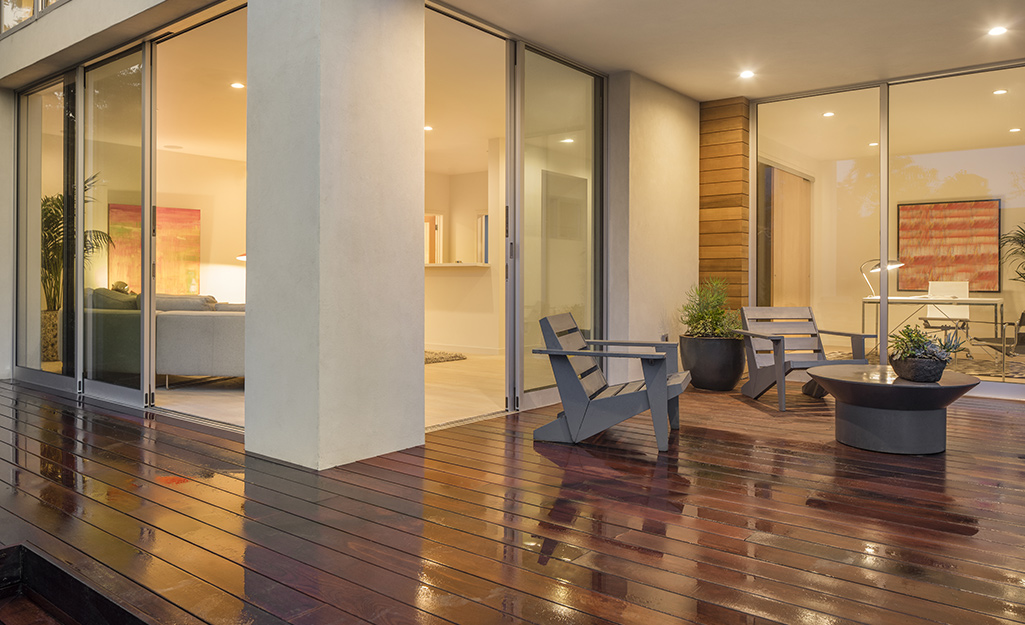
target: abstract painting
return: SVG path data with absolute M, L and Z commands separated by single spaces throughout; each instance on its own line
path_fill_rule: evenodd
M 200 234 L 200 209 L 191 209 L 156 207 L 156 247 L 155 251 L 156 271 L 155 292 L 167 294 L 199 294 Z M 141 209 L 136 205 L 109 204 L 109 231 L 114 245 L 109 249 L 108 282 L 125 281 L 133 292 L 141 291 L 142 250 L 141 245 Z
M 926 291 L 930 281 L 967 281 L 971 292 L 996 292 L 1000 290 L 1000 200 L 996 199 L 948 202 L 898 204 L 898 258 L 905 265 L 898 269 L 898 290 Z

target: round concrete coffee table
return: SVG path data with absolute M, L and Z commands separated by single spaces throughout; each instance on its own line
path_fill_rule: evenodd
M 837 441 L 858 448 L 874 451 L 903 454 L 930 454 L 944 452 L 946 444 L 946 408 L 980 382 L 977 378 L 948 370 L 937 383 L 918 383 L 900 378 L 889 366 L 875 365 L 830 365 L 810 368 L 807 373 L 836 399 L 835 436 Z

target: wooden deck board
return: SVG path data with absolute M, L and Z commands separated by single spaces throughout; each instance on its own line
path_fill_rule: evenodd
M 319 473 L 246 455 L 240 441 L 180 422 L 145 419 L 107 407 L 83 407 L 25 387 L 0 382 L 0 544 L 28 541 L 65 563 L 102 590 L 154 623 L 651 623 L 767 624 L 772 623 L 1025 623 L 1025 406 L 1018 403 L 964 398 L 949 409 L 947 453 L 931 456 L 901 456 L 853 450 L 832 440 L 832 404 L 789 392 L 787 414 L 734 393 L 686 392 L 681 399 L 682 427 L 665 455 L 657 453 L 649 419 L 642 414 L 578 446 L 533 442 L 531 431 L 557 414 L 555 406 L 428 433 L 427 444 Z

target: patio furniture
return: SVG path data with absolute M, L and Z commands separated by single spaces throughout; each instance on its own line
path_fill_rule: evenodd
M 945 451 L 946 436 L 946 408 L 980 382 L 977 378 L 949 370 L 936 383 L 917 383 L 898 377 L 889 366 L 865 365 L 817 367 L 809 370 L 809 375 L 835 398 L 835 435 L 838 442 L 866 450 L 903 454 L 931 454 Z
M 876 335 L 870 334 L 822 330 L 818 328 L 811 307 L 745 307 L 740 310 L 743 329 L 739 332 L 744 335 L 749 379 L 740 390 L 745 396 L 756 399 L 775 385 L 778 393 L 778 409 L 785 412 L 785 378 L 791 371 L 804 370 L 821 365 L 866 364 L 865 351 L 865 339 Z M 848 360 L 826 360 L 820 334 L 836 335 L 850 338 L 853 359 Z M 822 397 L 826 393 L 811 379 L 802 389 L 805 394 L 814 397 Z
M 677 343 L 598 340 L 585 340 L 571 314 L 565 313 L 540 319 L 540 323 L 546 348 L 533 350 L 537 354 L 545 354 L 549 356 L 564 411 L 553 421 L 534 430 L 534 440 L 576 443 L 607 429 L 646 410 L 650 410 L 658 449 L 665 452 L 668 448 L 668 430 L 679 428 L 679 396 L 690 382 L 690 373 L 677 371 Z M 644 380 L 609 386 L 598 362 L 597 358 L 627 358 L 640 359 Z M 597 351 L 591 347 L 643 348 L 650 350 L 645 353 L 621 351 Z

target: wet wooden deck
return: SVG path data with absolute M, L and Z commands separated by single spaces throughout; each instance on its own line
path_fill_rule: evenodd
M 832 440 L 831 403 L 808 399 L 792 388 L 786 414 L 773 411 L 774 398 L 759 403 L 731 394 L 687 391 L 682 398 L 682 428 L 666 454 L 657 454 L 649 422 L 637 417 L 584 446 L 533 443 L 529 432 L 555 415 L 551 408 L 428 433 L 427 445 L 318 473 L 247 456 L 241 443 L 187 424 L 139 419 L 113 410 L 80 407 L 31 390 L 0 382 L 0 544 L 28 541 L 69 566 L 78 576 L 152 622 L 250 624 L 277 623 L 538 623 L 892 624 L 1025 622 L 1025 404 L 964 398 L 949 409 L 948 452 L 933 456 L 898 456 L 854 450 Z

